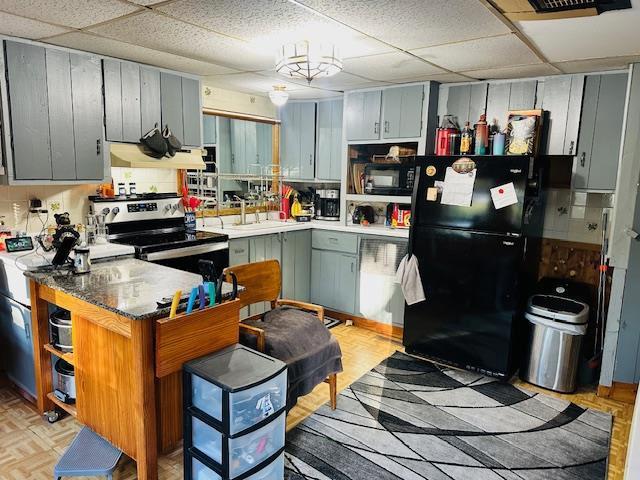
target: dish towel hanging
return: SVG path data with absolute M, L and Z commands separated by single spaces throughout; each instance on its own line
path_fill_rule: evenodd
M 399 265 L 396 274 L 396 283 L 400 283 L 403 294 L 408 305 L 412 305 L 426 300 L 424 291 L 419 271 L 419 266 L 417 256 L 409 254 L 404 256 Z

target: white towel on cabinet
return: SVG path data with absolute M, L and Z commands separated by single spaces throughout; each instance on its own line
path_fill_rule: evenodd
M 396 273 L 396 283 L 400 283 L 403 294 L 408 305 L 412 305 L 426 300 L 426 298 L 420 275 L 418 260 L 415 255 L 405 255 L 400 263 Z

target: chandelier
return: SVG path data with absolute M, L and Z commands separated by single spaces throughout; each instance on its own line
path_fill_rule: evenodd
M 306 41 L 282 45 L 279 50 L 276 59 L 276 71 L 281 74 L 293 78 L 301 78 L 305 79 L 310 83 L 314 78 L 321 77 L 328 77 L 336 74 L 342 70 L 343 66 L 342 60 L 339 54 L 338 48 L 334 45 L 310 43 Z

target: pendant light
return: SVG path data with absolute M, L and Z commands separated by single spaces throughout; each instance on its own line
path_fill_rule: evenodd
M 285 85 L 273 85 L 273 90 L 269 92 L 269 98 L 273 104 L 279 107 L 283 106 L 287 101 L 290 95 L 285 91 L 286 87 Z
M 328 77 L 338 73 L 343 69 L 343 64 L 337 47 L 331 44 L 311 43 L 306 41 L 282 45 L 279 50 L 276 59 L 276 71 L 281 74 L 293 78 L 304 78 L 309 84 L 314 78 L 323 77 Z

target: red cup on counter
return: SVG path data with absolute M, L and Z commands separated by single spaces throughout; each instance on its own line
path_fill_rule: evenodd
M 282 220 L 286 220 L 290 218 L 290 202 L 289 198 L 282 198 L 281 201 L 281 208 L 279 214 L 279 218 Z

